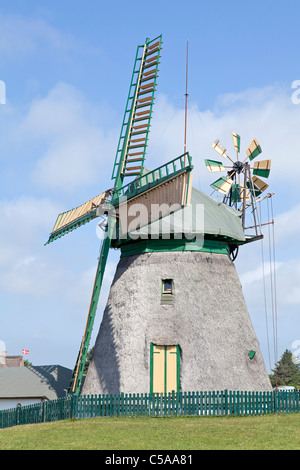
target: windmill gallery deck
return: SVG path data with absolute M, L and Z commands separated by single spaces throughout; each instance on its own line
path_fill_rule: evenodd
M 245 225 L 245 213 L 248 206 L 256 211 L 256 199 L 266 187 L 257 176 L 269 177 L 270 161 L 266 160 L 254 165 L 253 177 L 250 165 L 242 161 L 234 162 L 227 176 L 216 181 L 211 186 L 224 195 L 224 201 L 220 202 L 192 187 L 192 160 L 188 152 L 151 171 L 145 169 L 144 165 L 163 37 L 159 36 L 137 48 L 129 91 L 112 173 L 113 187 L 78 207 L 59 215 L 47 243 L 51 242 L 97 217 L 101 218 L 105 230 L 85 329 L 69 390 L 76 394 L 123 393 L 137 393 L 203 390 L 270 390 L 271 386 L 259 346 L 244 299 L 241 286 L 232 258 L 239 246 L 262 237 L 258 219 L 252 236 Z M 86 377 L 83 385 L 83 373 L 107 259 L 110 248 L 119 249 L 120 257 Z M 262 152 L 255 138 L 246 152 L 251 161 Z M 206 167 L 212 172 L 225 170 L 226 166 L 216 160 L 206 160 Z M 222 157 L 231 158 L 217 140 L 213 147 Z M 240 137 L 233 132 L 234 145 L 238 155 L 240 147 Z

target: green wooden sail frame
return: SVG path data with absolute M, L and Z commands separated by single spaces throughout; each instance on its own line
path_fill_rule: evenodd
M 142 174 L 146 152 L 153 106 L 157 80 L 157 76 L 162 42 L 162 35 L 150 41 L 148 38 L 143 46 L 138 46 L 127 100 L 115 160 L 113 167 L 112 178 L 115 182 L 115 188 L 120 188 L 125 176 L 138 176 Z

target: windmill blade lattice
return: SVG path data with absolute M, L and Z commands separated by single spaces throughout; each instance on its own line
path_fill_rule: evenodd
M 224 195 L 223 203 L 224 202 L 237 208 L 239 203 L 244 203 L 253 197 L 257 197 L 268 188 L 268 184 L 261 180 L 260 177 L 267 178 L 269 177 L 271 165 L 271 160 L 263 160 L 251 163 L 256 157 L 262 153 L 262 149 L 255 138 L 246 151 L 246 156 L 244 160 L 240 160 L 240 146 L 241 138 L 237 133 L 232 132 L 233 143 L 236 153 L 236 160 L 233 160 L 229 155 L 226 149 L 218 139 L 212 144 L 212 148 L 224 158 L 229 161 L 227 165 L 220 161 L 205 159 L 206 166 L 209 172 L 220 172 L 227 171 L 227 175 L 219 178 L 210 185 L 215 190 Z

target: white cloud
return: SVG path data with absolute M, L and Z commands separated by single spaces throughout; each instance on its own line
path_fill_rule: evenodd
M 276 262 L 275 266 L 265 257 L 264 269 L 261 261 L 256 269 L 245 271 L 240 274 L 240 278 L 244 293 L 255 311 L 259 305 L 263 307 L 265 294 L 270 310 L 272 301 L 278 305 L 278 314 L 282 316 L 287 315 L 286 307 L 300 305 L 300 258 L 290 259 L 286 261 Z
M 287 243 L 287 240 L 293 239 L 293 241 L 300 236 L 300 204 L 293 206 L 290 210 L 283 212 L 276 216 L 275 221 L 275 228 L 276 240 L 278 243 L 283 242 Z
M 44 296 L 56 290 L 60 287 L 60 282 L 64 279 L 57 268 L 54 277 L 50 263 L 47 265 L 47 259 L 42 259 L 41 256 L 26 255 L 17 261 L 13 262 L 1 269 L 0 282 L 0 286 L 3 291 L 16 294 L 28 294 L 33 297 L 37 297 Z
M 26 250 L 34 249 L 39 241 L 41 233 L 48 233 L 57 215 L 59 206 L 46 198 L 39 199 L 34 197 L 23 196 L 10 201 L 0 200 L 0 209 L 1 215 L 0 222 L 1 244 L 5 246 L 5 250 L 1 250 L 0 260 L 0 264 L 7 259 L 11 260 L 11 253 L 16 258 Z
M 26 18 L 19 15 L 11 14 L 5 14 L 0 11 L 0 54 L 12 57 L 17 53 L 20 58 L 20 54 L 32 53 L 42 46 L 44 47 L 48 45 L 61 51 L 66 50 L 75 49 L 76 45 L 76 39 L 71 35 L 60 31 L 41 18 L 28 17 Z
M 300 305 L 300 259 L 290 260 L 282 264 L 282 265 L 278 272 L 278 279 L 277 283 L 278 287 L 278 299 L 280 304 L 287 306 Z
M 87 269 L 82 273 L 78 273 L 78 276 L 75 282 L 75 287 L 73 283 L 70 289 L 67 289 L 67 294 L 72 300 L 74 302 L 83 306 L 84 306 L 87 310 L 92 293 L 93 286 L 97 268 L 97 265 L 94 266 Z M 105 268 L 105 272 L 101 289 L 101 295 L 99 301 L 98 309 L 101 310 L 105 309 L 107 299 L 116 268 L 116 262 L 108 261 Z M 84 310 L 84 316 L 89 312 Z
M 266 264 L 264 268 L 261 264 L 258 268 L 248 271 L 244 272 L 246 273 L 241 274 L 240 279 L 241 283 L 244 288 L 248 285 L 258 281 L 260 284 L 264 277 L 268 280 L 268 279 L 271 275 L 269 267 Z M 275 267 L 272 262 L 272 271 L 273 273 L 273 269 L 278 270 L 282 264 L 282 263 L 275 262 Z
M 52 225 L 58 212 L 58 205 L 47 199 L 40 199 L 24 196 L 12 201 L 0 201 L 0 210 L 1 214 L 0 223 L 1 245 L 6 248 L 1 250 L 0 259 L 0 288 L 7 292 L 19 292 L 37 295 L 43 294 L 59 284 L 59 279 L 60 275 L 59 268 L 51 273 L 51 271 L 54 267 L 50 257 L 46 252 L 42 252 L 44 243 Z M 50 282 L 51 276 L 53 283 Z
M 263 290 L 263 280 L 265 280 L 267 290 L 270 291 L 271 287 L 270 268 L 274 276 L 272 279 L 274 290 L 276 284 L 276 289 L 278 304 L 280 308 L 279 312 L 285 312 L 286 306 L 300 305 L 300 262 L 299 251 L 297 248 L 297 240 L 299 239 L 300 231 L 299 217 L 300 211 L 300 205 L 298 204 L 287 211 L 282 213 L 275 217 L 275 250 L 273 250 L 273 238 L 269 239 L 269 233 L 265 229 L 265 237 L 263 242 L 255 242 L 260 244 L 263 243 L 264 263 L 264 271 L 263 273 L 262 255 L 261 246 L 257 246 L 257 251 L 255 254 L 255 245 L 249 250 L 250 247 L 244 247 L 243 252 L 239 261 L 240 279 L 246 294 L 250 297 L 262 300 Z M 273 259 L 275 254 L 276 260 Z
M 270 181 L 273 186 L 279 183 L 288 184 L 288 188 L 298 180 L 300 137 L 298 130 L 300 126 L 300 107 L 292 103 L 291 96 L 291 90 L 279 85 L 256 89 L 251 89 L 237 94 L 233 93 L 219 97 L 214 108 L 210 110 L 202 111 L 191 99 L 188 106 L 188 119 L 187 148 L 192 156 L 196 166 L 195 170 L 199 175 L 201 182 L 205 184 L 203 190 L 209 191 L 209 183 L 214 181 L 213 176 L 207 172 L 204 163 L 204 158 L 220 159 L 218 154 L 211 148 L 211 144 L 218 138 L 228 150 L 229 154 L 235 160 L 235 154 L 231 134 L 232 130 L 241 135 L 241 158 L 246 157 L 246 150 L 253 138 L 257 138 L 263 150 L 260 159 L 272 159 L 272 164 Z M 184 111 L 172 105 L 164 95 L 159 95 L 155 106 L 149 143 L 149 154 L 156 162 L 174 158 L 183 152 L 184 130 Z
M 98 182 L 100 191 L 108 188 L 101 186 L 101 178 L 105 176 L 108 186 L 116 145 L 117 134 L 114 130 L 106 132 L 102 129 L 97 121 L 96 108 L 88 103 L 76 88 L 64 83 L 58 83 L 49 93 L 46 97 L 33 102 L 20 127 L 20 136 L 31 141 L 42 141 L 43 146 L 32 175 L 35 184 L 51 189 L 57 189 L 69 191 Z M 101 116 L 101 110 L 97 108 L 98 112 Z M 106 109 L 102 109 L 102 113 L 106 113 Z
M 240 253 L 237 261 L 237 267 L 242 286 L 245 294 L 251 307 L 254 311 L 261 308 L 264 304 L 264 295 L 266 295 L 269 312 L 271 308 L 272 298 L 274 303 L 276 298 L 278 309 L 278 315 L 283 316 L 288 323 L 289 307 L 300 306 L 300 262 L 299 251 L 295 242 L 299 237 L 299 232 L 298 221 L 296 216 L 298 209 L 296 207 L 282 214 L 275 219 L 275 233 L 278 234 L 275 241 L 275 251 L 273 248 L 273 241 L 271 233 L 271 242 L 267 232 L 263 241 L 254 242 L 252 246 L 245 246 L 240 249 Z

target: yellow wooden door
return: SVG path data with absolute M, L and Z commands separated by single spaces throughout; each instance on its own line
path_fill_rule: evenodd
M 169 346 L 153 345 L 152 355 L 153 353 L 152 362 L 153 366 L 152 375 L 152 389 L 153 393 L 168 393 L 173 391 L 177 392 L 179 379 L 178 375 L 179 363 L 179 355 L 178 346 Z
M 165 393 L 165 346 L 161 346 L 153 345 L 153 393 Z
M 167 346 L 166 349 L 166 393 L 172 392 L 173 391 L 177 392 L 177 346 Z

